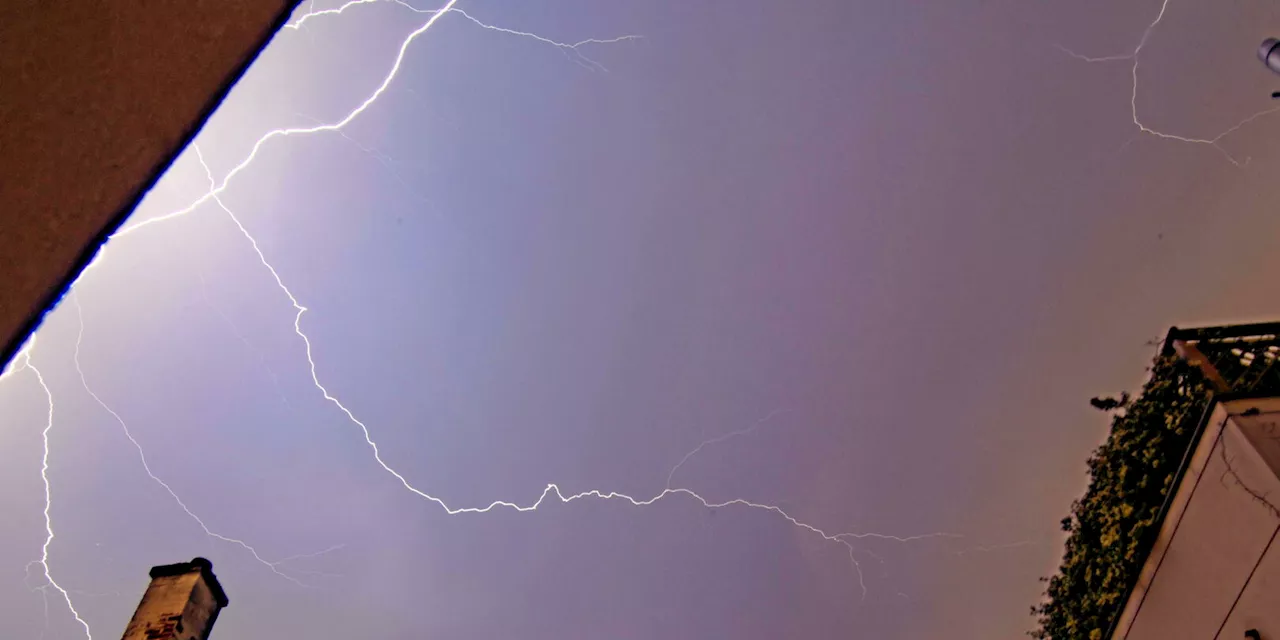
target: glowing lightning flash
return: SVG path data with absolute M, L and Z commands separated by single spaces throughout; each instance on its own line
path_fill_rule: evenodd
M 1244 163 L 1240 162 L 1219 144 L 1222 140 L 1258 118 L 1280 111 L 1280 106 L 1260 111 L 1246 118 L 1212 138 L 1195 138 L 1158 131 L 1147 126 L 1140 119 L 1137 106 L 1139 57 L 1152 33 L 1165 16 L 1170 0 L 1163 0 L 1155 19 L 1147 26 L 1135 48 L 1129 53 L 1109 56 L 1093 57 L 1080 54 L 1061 45 L 1054 45 L 1060 50 L 1072 57 L 1090 63 L 1101 63 L 1127 60 L 1132 62 L 1131 71 L 1132 80 L 1130 105 L 1132 122 L 1138 129 L 1138 135 L 1147 134 L 1157 138 L 1181 142 L 1211 146 L 1221 152 L 1234 166 L 1241 167 L 1248 162 L 1247 157 Z
M 92 640 L 92 634 L 89 626 L 74 607 L 68 590 L 64 588 L 53 578 L 49 564 L 49 549 L 55 537 L 51 516 L 52 500 L 51 484 L 48 476 L 50 447 L 49 442 L 49 434 L 53 427 L 54 411 L 53 396 L 41 372 L 31 360 L 31 351 L 36 341 L 32 337 L 15 358 L 15 362 L 21 361 L 20 365 L 13 367 L 12 374 L 28 369 L 34 374 L 46 397 L 48 409 L 46 422 L 42 432 L 42 441 L 43 449 L 41 471 L 45 497 L 44 514 L 46 537 L 42 546 L 41 559 L 30 564 L 37 564 L 42 568 L 46 584 L 41 589 L 45 607 L 46 625 L 48 620 L 48 608 L 46 587 L 52 587 L 60 593 L 74 618 L 83 628 L 87 639 Z
M 639 36 L 624 36 L 608 40 L 590 39 L 571 44 L 559 42 L 533 34 L 487 24 L 455 8 L 456 0 L 448 0 L 442 8 L 432 11 L 417 9 L 400 0 L 390 1 L 431 16 L 402 41 L 391 67 L 375 90 L 339 121 L 305 127 L 273 129 L 255 141 L 249 154 L 229 171 L 220 183 L 214 184 L 212 174 L 197 146 L 192 147 L 210 179 L 210 190 L 184 208 L 130 225 L 112 237 L 123 237 L 140 229 L 184 216 L 212 200 L 238 228 L 294 310 L 293 329 L 303 343 L 312 381 L 325 400 L 333 404 L 360 430 L 378 465 L 414 494 L 437 505 L 448 515 L 479 514 L 501 509 L 523 513 L 535 511 L 551 497 L 563 504 L 586 498 L 621 501 L 636 507 L 645 507 L 672 496 L 686 497 L 709 509 L 733 506 L 768 512 L 827 541 L 844 545 L 855 568 L 865 598 L 866 586 L 856 559 L 852 540 L 876 539 L 906 542 L 931 538 L 960 537 L 950 533 L 898 536 L 877 533 L 831 532 L 798 519 L 777 506 L 743 499 L 710 500 L 690 489 L 670 486 L 676 470 L 703 447 L 734 436 L 736 432 L 704 443 L 685 456 L 669 473 L 666 487 L 650 498 L 638 498 L 617 492 L 594 489 L 566 495 L 555 483 L 548 484 L 534 502 L 523 505 L 505 500 L 496 500 L 484 507 L 453 507 L 440 498 L 415 487 L 406 477 L 384 461 L 368 426 L 323 385 L 318 374 L 311 341 L 302 328 L 301 321 L 307 309 L 294 295 L 265 255 L 254 237 L 221 197 L 233 179 L 251 165 L 264 145 L 274 139 L 328 132 L 338 132 L 361 115 L 384 94 L 399 72 L 409 46 L 447 13 L 457 13 L 482 28 L 537 40 L 578 56 L 580 63 L 600 69 L 604 68 L 581 54 L 578 47 L 590 43 L 600 44 L 634 39 Z M 251 553 L 256 560 L 281 576 L 299 582 L 278 569 L 280 565 L 289 561 L 330 552 L 340 547 L 272 562 L 264 560 L 253 547 L 242 541 L 213 532 L 185 504 L 173 490 L 150 470 L 143 449 L 130 433 L 127 424 L 88 385 L 79 361 L 79 348 L 84 329 L 82 312 L 77 299 L 76 305 L 81 324 L 77 338 L 75 364 L 85 389 L 101 407 L 114 417 L 137 450 L 145 470 L 209 536 L 240 546 Z M 48 548 L 54 537 L 49 517 L 48 438 L 52 422 L 52 405 L 50 401 L 50 418 L 44 432 L 45 440 L 44 474 L 46 491 L 46 527 L 48 534 L 40 563 L 50 585 L 58 590 L 88 635 L 90 630 L 71 605 L 70 594 L 53 581 L 48 568 Z M 373 3 L 378 0 L 352 0 L 338 8 L 308 13 L 286 28 L 297 29 L 307 20 L 324 15 L 337 15 L 354 6 Z M 29 367 L 43 384 L 43 379 L 29 360 L 32 342 L 17 357 L 22 359 L 22 367 L 2 372 L 1 378 Z M 101 251 L 80 278 L 102 258 Z

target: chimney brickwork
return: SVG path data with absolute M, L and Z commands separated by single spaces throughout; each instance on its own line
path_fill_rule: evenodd
M 229 604 L 226 595 L 213 572 L 210 561 L 196 557 L 191 562 L 153 567 L 150 572 L 151 581 L 124 633 L 122 640 L 207 640 L 220 610 Z

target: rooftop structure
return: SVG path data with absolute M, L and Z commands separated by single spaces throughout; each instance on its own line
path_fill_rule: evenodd
M 207 640 L 221 610 L 228 605 L 228 599 L 208 560 L 198 557 L 189 562 L 153 567 L 150 572 L 151 581 L 124 633 L 122 640 Z
M 1168 546 L 1183 516 L 1199 513 L 1191 495 L 1211 495 L 1198 480 L 1218 471 L 1204 465 L 1223 456 L 1223 446 L 1232 450 L 1226 459 L 1237 473 L 1254 474 L 1247 462 L 1261 455 L 1263 439 L 1246 435 L 1251 429 L 1227 421 L 1227 416 L 1238 415 L 1251 420 L 1264 410 L 1258 402 L 1280 394 L 1280 322 L 1187 329 L 1172 328 L 1150 369 L 1151 375 L 1139 396 L 1094 400 L 1095 406 L 1112 412 L 1111 433 L 1088 461 L 1090 482 L 1085 494 L 1072 505 L 1071 515 L 1062 522 L 1067 537 L 1061 567 L 1048 581 L 1045 601 L 1033 609 L 1039 623 L 1034 638 L 1148 638 L 1142 630 L 1154 610 L 1185 613 L 1196 608 L 1185 604 L 1165 609 L 1151 605 L 1149 588 L 1174 589 L 1184 578 L 1171 576 L 1169 561 L 1178 557 L 1177 567 L 1208 561 L 1198 572 L 1221 570 L 1230 574 L 1226 581 L 1245 581 L 1219 562 L 1219 556 L 1202 544 L 1185 545 L 1191 535 L 1181 534 L 1182 544 Z M 1254 477 L 1238 485 L 1226 480 L 1234 495 L 1256 506 L 1244 485 L 1263 496 L 1274 479 Z M 1146 598 L 1145 615 L 1134 617 L 1131 605 Z M 1228 513 L 1210 520 L 1230 527 Z M 1252 547 L 1255 561 L 1266 552 Z M 1234 458 L 1247 443 L 1245 458 Z M 1255 402 L 1247 406 L 1234 405 L 1235 400 Z

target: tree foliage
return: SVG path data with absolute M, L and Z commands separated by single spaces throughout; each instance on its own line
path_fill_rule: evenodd
M 1129 587 L 1142 566 L 1158 526 L 1157 517 L 1211 394 L 1199 370 L 1173 355 L 1155 359 L 1151 377 L 1139 395 L 1114 414 L 1110 434 L 1088 459 L 1089 485 L 1084 496 L 1072 504 L 1071 515 L 1061 522 L 1069 534 L 1058 573 L 1048 579 L 1044 602 L 1031 609 L 1039 627 L 1028 635 L 1038 639 L 1071 640 L 1079 639 L 1100 640 L 1121 607 Z

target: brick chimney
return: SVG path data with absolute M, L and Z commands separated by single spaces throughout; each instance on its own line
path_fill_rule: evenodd
M 220 611 L 229 602 L 212 569 L 211 561 L 197 557 L 190 562 L 152 567 L 150 571 L 151 581 L 124 633 L 122 640 L 207 640 Z

